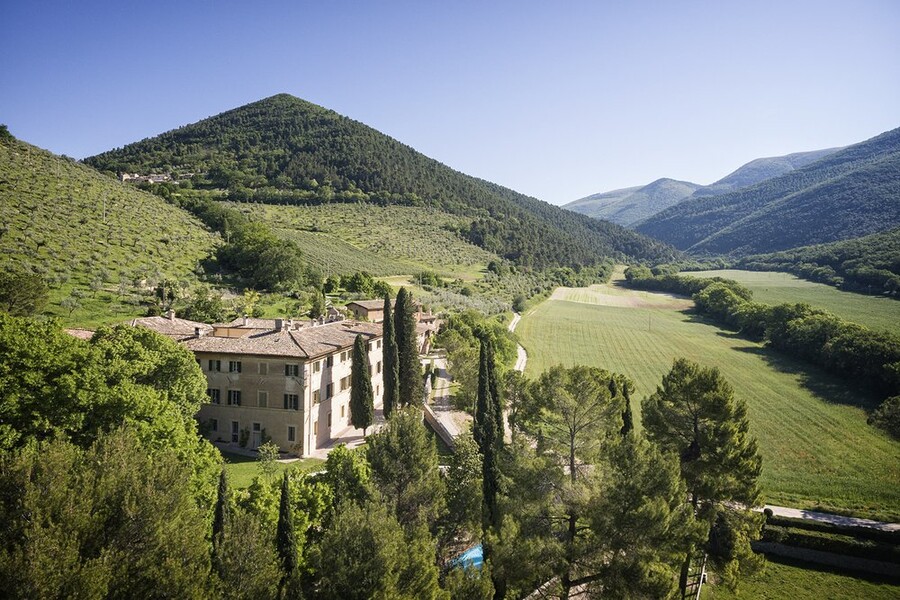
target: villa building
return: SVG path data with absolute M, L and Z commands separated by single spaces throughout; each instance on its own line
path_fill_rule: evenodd
M 382 329 L 380 324 L 355 321 L 302 321 L 240 318 L 226 324 L 208 325 L 176 318 L 171 312 L 165 316 L 135 319 L 131 325 L 144 326 L 175 339 L 193 352 L 207 380 L 208 402 L 202 405 L 197 417 L 210 440 L 239 444 L 253 450 L 269 438 L 282 450 L 301 456 L 308 456 L 316 449 L 326 445 L 350 427 L 350 391 L 352 351 L 357 333 L 366 338 L 376 407 L 381 405 L 383 392 Z

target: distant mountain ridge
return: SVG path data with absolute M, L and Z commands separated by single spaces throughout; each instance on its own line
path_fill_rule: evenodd
M 534 267 L 591 265 L 608 258 L 659 261 L 673 257 L 678 253 L 670 246 L 608 222 L 596 221 L 485 181 L 458 172 L 365 125 L 324 108 L 286 94 L 280 94 L 84 160 L 88 164 L 102 171 L 148 173 L 188 172 L 205 174 L 194 181 L 197 186 L 224 190 L 228 199 L 269 203 L 322 204 L 333 202 L 431 206 L 468 220 L 469 226 L 458 229 L 458 234 L 474 244 L 520 265 Z
M 674 245 L 693 254 L 728 254 L 738 256 L 772 252 L 808 245 L 825 243 L 873 234 L 900 225 L 900 127 L 828 155 L 803 167 L 739 190 L 714 196 L 690 198 L 653 216 L 636 226 L 636 230 Z
M 718 195 L 744 188 L 802 167 L 837 151 L 842 148 L 795 153 L 783 156 L 761 158 L 748 162 L 721 179 L 707 186 L 689 182 L 663 178 L 644 186 L 638 186 L 596 194 L 565 204 L 564 208 L 599 219 L 605 219 L 621 225 L 632 227 L 660 212 L 690 198 Z

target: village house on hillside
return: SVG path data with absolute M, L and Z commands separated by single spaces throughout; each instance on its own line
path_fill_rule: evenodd
M 317 449 L 327 445 L 350 427 L 350 391 L 352 350 L 357 333 L 367 340 L 376 408 L 381 405 L 383 392 L 382 329 L 380 324 L 354 321 L 329 322 L 239 318 L 227 324 L 209 325 L 177 318 L 170 312 L 166 316 L 135 319 L 130 324 L 146 327 L 175 339 L 194 352 L 208 383 L 208 402 L 203 404 L 197 416 L 210 440 L 243 445 L 253 450 L 269 438 L 282 450 L 307 457 Z
M 430 352 L 432 339 L 439 329 L 440 322 L 438 318 L 430 312 L 426 313 L 422 311 L 421 306 L 417 306 L 416 321 L 417 344 L 420 354 L 426 354 Z M 359 300 L 349 302 L 346 306 L 355 319 L 362 321 L 369 321 L 375 323 L 382 323 L 384 319 L 384 300 Z

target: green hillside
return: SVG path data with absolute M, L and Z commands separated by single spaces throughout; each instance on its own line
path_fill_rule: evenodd
M 479 270 L 499 257 L 459 238 L 453 231 L 463 219 L 432 208 L 342 204 L 303 206 L 279 206 L 263 204 L 233 203 L 232 207 L 245 212 L 253 218 L 269 224 L 278 235 L 294 240 L 300 246 L 306 260 L 327 275 L 341 274 L 365 271 L 377 276 L 411 274 L 427 269 L 457 275 Z
M 565 206 L 565 208 L 599 219 L 605 219 L 624 226 L 629 226 L 678 203 L 691 195 L 702 186 L 693 183 L 664 178 L 636 189 L 623 197 L 611 196 L 616 199 L 611 202 L 603 201 L 610 195 L 604 194 L 600 195 L 602 204 L 598 204 L 598 200 L 592 201 L 580 200 Z
M 738 262 L 738 266 L 754 270 L 773 270 L 786 271 L 810 280 L 871 294 L 888 294 L 896 297 L 900 292 L 900 227 L 884 232 L 844 241 L 802 247 L 780 252 L 745 257 Z
M 637 230 L 695 254 L 725 254 L 744 255 L 782 250 L 806 245 L 836 241 L 871 234 L 897 226 L 900 222 L 900 130 L 896 129 L 827 156 L 805 167 L 734 193 L 687 200 L 652 217 L 637 226 Z
M 803 167 L 836 152 L 842 148 L 831 148 L 822 150 L 794 153 L 783 156 L 759 158 L 744 164 L 733 172 L 712 184 L 698 189 L 693 195 L 694 197 L 720 195 L 745 188 Z
M 520 265 L 540 268 L 559 265 L 594 265 L 606 257 L 629 256 L 650 261 L 667 260 L 675 251 L 670 247 L 610 223 L 593 220 L 456 171 L 363 124 L 289 95 L 281 94 L 85 160 L 88 164 L 108 172 L 196 174 L 191 183 L 197 187 L 224 189 L 230 199 L 275 204 L 318 204 L 367 202 L 371 204 L 433 207 L 463 219 L 457 233 L 469 241 Z
M 195 281 L 198 262 L 210 255 L 218 243 L 218 238 L 188 213 L 168 204 L 159 197 L 120 183 L 68 158 L 58 156 L 10 137 L 0 138 L 0 269 L 23 268 L 42 274 L 50 285 L 50 301 L 46 311 L 67 321 L 87 325 L 144 313 L 146 309 L 139 306 L 140 299 L 156 283 L 164 279 Z

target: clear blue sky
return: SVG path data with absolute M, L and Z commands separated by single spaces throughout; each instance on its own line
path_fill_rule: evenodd
M 121 2 L 3 0 L 0 6 L 0 119 L 16 137 L 53 151 L 80 158 L 147 137 L 279 92 L 288 92 L 364 122 L 457 169 L 559 204 L 599 191 L 646 183 L 663 176 L 709 184 L 752 158 L 851 144 L 900 125 L 900 2 L 892 0 L 737 2 L 526 2 L 437 2 L 243 1 Z

